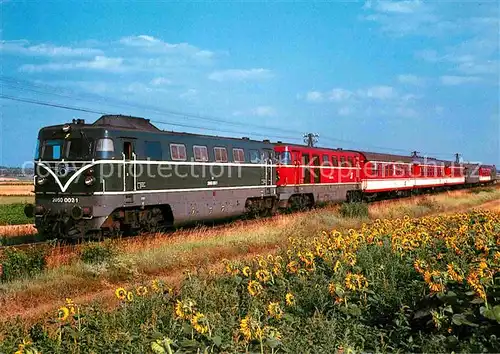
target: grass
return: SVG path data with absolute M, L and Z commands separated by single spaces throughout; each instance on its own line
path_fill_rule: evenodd
M 16 204 L 8 204 L 0 205 L 0 225 L 11 225 L 30 224 L 34 224 L 34 218 L 29 218 L 24 215 L 24 204 L 18 203 Z
M 208 228 L 204 227 L 170 234 L 119 240 L 115 242 L 119 255 L 102 264 L 86 264 L 79 260 L 79 246 L 68 247 L 63 250 L 57 248 L 47 257 L 48 270 L 33 278 L 20 279 L 0 285 L 0 302 L 6 304 L 0 311 L 0 317 L 19 315 L 27 317 L 40 315 L 49 308 L 51 304 L 65 297 L 83 298 L 87 301 L 104 296 L 113 296 L 112 289 L 119 283 L 135 283 L 157 277 L 163 278 L 175 276 L 181 278 L 184 270 L 213 265 L 223 258 L 234 259 L 243 258 L 251 254 L 276 251 L 285 246 L 289 237 L 311 239 L 321 236 L 323 230 L 356 228 L 369 218 L 342 218 L 336 206 L 326 208 L 289 215 L 282 215 L 269 219 L 252 220 L 245 222 L 237 222 L 221 227 Z M 369 214 L 371 219 L 390 217 L 417 216 L 466 208 L 500 198 L 500 189 L 475 193 L 461 191 L 451 192 L 429 197 L 421 197 L 369 205 Z
M 136 280 L 135 285 L 120 281 L 100 296 L 109 296 L 109 304 L 114 305 L 112 310 L 97 304 L 87 305 L 84 297 L 63 300 L 64 295 L 54 302 L 61 308 L 34 324 L 11 319 L 0 325 L 0 351 L 14 352 L 22 342 L 30 349 L 46 352 L 125 352 L 129 353 L 214 352 L 327 352 L 331 353 L 384 352 L 499 352 L 500 344 L 497 335 L 500 328 L 500 285 L 498 279 L 500 252 L 493 252 L 493 246 L 499 242 L 500 213 L 476 211 L 412 219 L 408 215 L 392 220 L 378 220 L 347 231 L 336 230 L 318 233 L 318 224 L 311 234 L 304 234 L 316 212 L 299 214 L 301 220 L 285 233 L 294 232 L 298 233 L 275 254 L 257 256 L 247 253 L 235 261 L 223 261 L 225 274 L 206 272 L 188 272 L 176 285 L 169 276 L 167 284 L 156 278 Z M 177 251 L 196 251 L 198 246 L 194 231 L 190 246 Z M 255 221 L 247 230 L 252 235 L 266 225 Z M 68 275 L 59 268 L 56 274 L 64 280 Z M 132 255 L 142 254 L 141 250 L 130 248 Z M 176 263 L 186 261 L 181 257 L 168 261 Z M 226 246 L 241 247 L 240 241 Z M 82 278 L 82 283 L 89 287 L 89 282 Z M 99 277 L 101 284 L 108 281 Z

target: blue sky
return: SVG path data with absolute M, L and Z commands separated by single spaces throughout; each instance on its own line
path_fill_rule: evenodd
M 1 1 L 1 87 L 3 95 L 105 112 L 129 114 L 189 126 L 159 125 L 163 129 L 235 136 L 245 136 L 299 142 L 304 132 L 319 133 L 319 145 L 406 154 L 414 150 L 441 158 L 453 159 L 453 153 L 460 152 L 465 160 L 500 164 L 499 141 L 499 6 L 496 1 L 428 2 L 417 0 L 398 1 L 239 3 L 218 2 L 196 3 L 154 2 Z M 32 158 L 37 132 L 42 126 L 67 122 L 76 117 L 93 122 L 99 115 L 1 99 L 0 165 L 19 165 Z M 184 113 L 188 116 L 175 115 L 171 112 Z

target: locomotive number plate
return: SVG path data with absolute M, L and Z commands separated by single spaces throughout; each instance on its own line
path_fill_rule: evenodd
M 53 198 L 52 199 L 52 203 L 77 203 L 79 202 L 79 198 L 71 197 L 55 197 Z

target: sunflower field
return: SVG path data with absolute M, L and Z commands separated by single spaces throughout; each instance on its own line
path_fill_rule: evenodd
M 224 261 L 224 275 L 205 271 L 187 275 L 180 287 L 173 289 L 158 279 L 133 288 L 117 287 L 114 307 L 110 310 L 96 304 L 79 305 L 68 299 L 62 302 L 58 313 L 30 327 L 12 320 L 0 325 L 0 352 L 33 353 L 104 353 L 245 352 L 277 353 L 281 352 L 336 353 L 376 352 L 500 352 L 500 214 L 486 211 L 473 212 L 413 219 L 378 220 L 354 230 L 324 232 L 308 239 L 290 239 L 283 252 L 257 257 L 248 261 Z

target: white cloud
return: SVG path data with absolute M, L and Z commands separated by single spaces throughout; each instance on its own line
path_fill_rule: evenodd
M 272 73 L 270 70 L 262 68 L 255 68 L 251 69 L 232 69 L 220 71 L 215 71 L 208 75 L 208 79 L 220 82 L 231 81 L 254 81 L 265 80 L 273 77 Z
M 172 83 L 173 82 L 169 79 L 164 77 L 156 77 L 150 81 L 150 84 L 154 86 L 158 86 L 171 85 Z
M 57 46 L 49 43 L 45 43 L 34 45 L 30 45 L 30 42 L 26 40 L 14 40 L 10 41 L 0 41 L 0 51 L 9 53 L 33 56 L 60 57 L 70 57 L 93 56 L 103 55 L 103 51 L 95 48 L 85 48 L 61 46 Z
M 369 5 L 365 5 L 365 8 L 373 8 L 380 12 L 389 13 L 406 14 L 410 14 L 415 12 L 419 10 L 423 6 L 422 1 L 418 0 L 402 0 L 398 1 L 386 0 L 381 1 L 376 1 Z
M 478 77 L 470 76 L 442 76 L 440 77 L 440 81 L 443 85 L 450 86 L 454 86 L 466 84 L 471 83 L 476 83 L 481 81 L 482 80 Z
M 76 69 L 98 70 L 111 71 L 122 71 L 123 69 L 122 65 L 124 60 L 123 58 L 114 58 L 103 56 L 97 56 L 93 59 L 88 61 L 76 61 L 65 63 L 58 63 L 36 64 L 26 64 L 21 66 L 18 70 L 25 72 L 33 72 L 56 71 L 64 71 Z
M 136 36 L 132 36 L 124 37 L 119 40 L 120 43 L 125 46 L 139 48 L 145 51 L 149 52 L 164 53 L 188 55 L 203 59 L 209 59 L 213 57 L 214 53 L 210 51 L 201 49 L 188 43 L 174 43 L 174 44 L 166 42 L 152 36 L 146 35 L 138 35 Z
M 340 88 L 336 88 L 331 90 L 331 91 L 327 93 L 328 99 L 332 101 L 339 102 L 347 100 L 353 96 L 352 92 L 348 90 Z
M 426 83 L 427 79 L 411 74 L 402 74 L 397 77 L 399 82 L 403 84 L 413 85 L 418 86 L 422 86 Z
M 373 99 L 385 100 L 395 98 L 397 97 L 397 93 L 395 89 L 393 87 L 389 86 L 373 86 L 375 87 L 371 87 L 364 90 L 358 90 L 358 95 L 362 97 L 365 97 Z
M 309 91 L 311 92 L 307 92 L 305 97 L 306 101 L 311 102 L 322 102 L 323 100 L 323 93 L 318 91 Z

